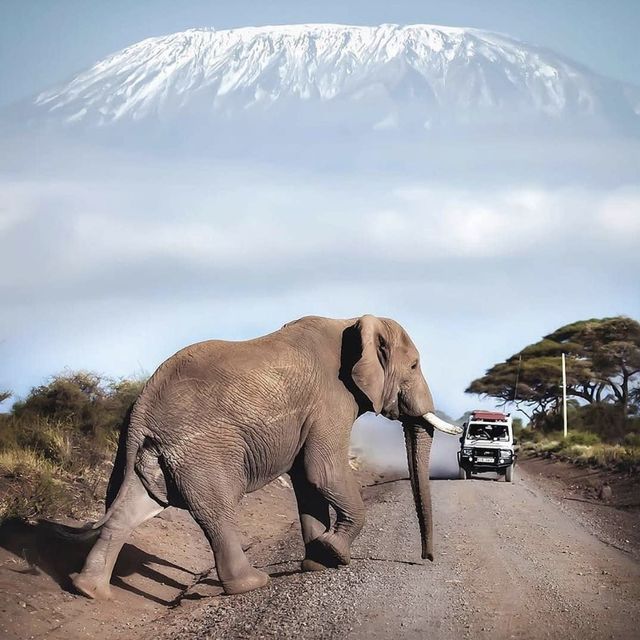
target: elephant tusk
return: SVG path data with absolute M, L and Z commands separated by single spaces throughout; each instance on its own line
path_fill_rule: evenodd
M 459 435 L 462 433 L 462 429 L 460 427 L 451 424 L 440 418 L 432 412 L 428 412 L 422 416 L 425 420 L 435 428 L 446 433 L 453 435 Z

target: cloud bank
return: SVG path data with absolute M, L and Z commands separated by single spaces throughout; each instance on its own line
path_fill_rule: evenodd
M 153 370 L 162 360 L 187 343 L 215 337 L 239 340 L 271 331 L 293 318 L 309 314 L 349 317 L 370 313 L 394 317 L 406 326 L 420 348 L 438 405 L 455 417 L 479 401 L 463 396 L 466 385 L 491 365 L 564 322 L 581 317 L 617 314 L 640 315 L 637 242 L 640 235 L 640 188 L 631 184 L 582 186 L 518 180 L 484 186 L 409 175 L 349 172 L 342 175 L 260 166 L 236 166 L 217 162 L 143 163 L 124 156 L 53 168 L 3 172 L 0 178 L 0 294 L 4 311 L 0 319 L 0 385 L 22 394 L 46 376 L 67 366 L 91 368 L 114 376 Z

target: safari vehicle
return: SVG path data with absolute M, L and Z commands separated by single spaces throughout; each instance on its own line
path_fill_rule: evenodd
M 493 472 L 505 477 L 506 482 L 513 482 L 516 457 L 514 446 L 516 442 L 513 436 L 511 415 L 497 412 L 474 410 L 463 426 L 463 433 L 460 438 L 461 446 L 458 456 L 459 468 L 459 478 L 464 479 L 469 479 L 473 473 Z

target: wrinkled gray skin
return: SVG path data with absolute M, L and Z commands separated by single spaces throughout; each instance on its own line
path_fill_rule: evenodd
M 420 369 L 418 351 L 405 331 L 396 321 L 367 315 L 358 319 L 338 320 L 315 317 L 302 318 L 269 335 L 244 342 L 206 341 L 185 348 L 162 364 L 147 383 L 131 412 L 129 426 L 121 441 L 110 489 L 116 494 L 102 520 L 91 526 L 100 534 L 79 574 L 71 577 L 77 590 L 91 598 L 108 598 L 111 573 L 120 550 L 132 530 L 170 505 L 187 508 L 206 534 L 214 553 L 217 572 L 227 594 L 241 593 L 266 585 L 269 576 L 248 564 L 235 523 L 235 510 L 241 498 L 288 471 L 295 491 L 306 552 L 302 570 L 320 570 L 350 563 L 350 546 L 364 524 L 364 505 L 348 462 L 350 431 L 356 418 L 369 410 L 403 422 L 411 477 L 423 546 L 423 558 L 432 558 L 432 527 L 428 467 L 433 428 L 422 416 L 434 410 L 431 394 Z M 335 524 L 330 525 L 329 506 L 336 511 Z

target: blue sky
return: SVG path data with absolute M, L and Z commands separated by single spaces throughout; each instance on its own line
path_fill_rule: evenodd
M 412 1 L 352 0 L 348 2 L 332 0 L 304 0 L 215 2 L 202 0 L 112 0 L 108 2 L 81 0 L 3 0 L 0 6 L 0 106 L 24 97 L 65 79 L 109 53 L 147 37 L 195 27 L 210 26 L 221 28 L 255 25 L 307 22 L 333 22 L 353 24 L 405 23 L 430 23 L 454 26 L 468 26 L 504 32 L 522 40 L 550 47 L 604 74 L 638 84 L 640 80 L 640 48 L 637 43 L 640 26 L 640 2 L 633 0 L 441 0 Z

